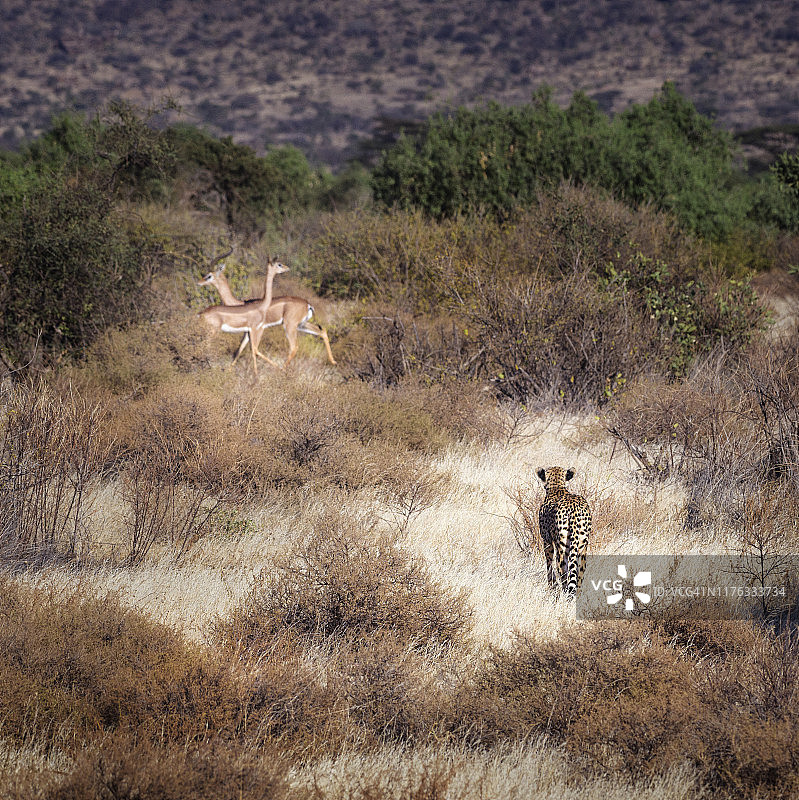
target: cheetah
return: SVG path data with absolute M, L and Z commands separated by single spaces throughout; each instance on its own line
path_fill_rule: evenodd
M 586 563 L 586 550 L 592 527 L 591 511 L 587 502 L 582 496 L 571 493 L 566 488 L 566 482 L 574 478 L 575 470 L 555 466 L 548 469 L 538 469 L 536 473 L 545 486 L 546 496 L 539 510 L 539 528 L 544 547 L 547 566 L 547 576 L 550 587 L 554 589 L 559 583 L 567 596 L 574 596 L 581 585 Z

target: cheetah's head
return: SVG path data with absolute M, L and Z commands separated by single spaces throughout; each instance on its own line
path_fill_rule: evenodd
M 571 480 L 575 474 L 574 468 L 565 469 L 561 467 L 555 466 L 547 469 L 541 468 L 537 469 L 537 474 L 541 481 L 549 488 L 565 487 L 566 482 Z

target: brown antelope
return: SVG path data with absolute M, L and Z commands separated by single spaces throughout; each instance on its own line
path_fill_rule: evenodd
M 297 352 L 297 336 L 300 332 L 319 337 L 323 340 L 329 361 L 332 365 L 336 365 L 331 349 L 327 332 L 324 328 L 310 321 L 314 311 L 313 307 L 304 299 L 291 296 L 283 296 L 272 299 L 272 303 L 265 316 L 263 328 L 271 327 L 282 324 L 289 344 L 289 352 L 283 368 L 286 368 Z M 226 279 L 223 266 L 209 273 L 197 285 L 212 285 L 216 287 L 225 305 L 230 306 L 239 305 L 244 302 L 234 296 Z M 233 361 L 234 364 L 245 348 L 249 339 L 248 333 L 243 339 Z
M 274 361 L 258 351 L 258 347 L 265 328 L 274 323 L 267 323 L 267 316 L 272 300 L 272 285 L 275 275 L 287 271 L 288 267 L 274 260 L 268 263 L 264 298 L 242 302 L 238 305 L 219 305 L 209 307 L 199 313 L 199 318 L 215 332 L 246 333 L 251 346 L 254 370 L 257 375 L 257 356 L 274 366 L 278 366 Z
M 198 286 L 212 285 L 216 288 L 220 295 L 224 305 L 231 306 L 236 306 L 243 305 L 245 301 L 240 300 L 234 296 L 227 280 L 223 274 L 226 264 L 222 264 L 218 270 L 212 270 L 203 277 L 203 279 L 197 282 Z M 222 255 L 212 259 L 211 268 L 234 252 L 234 248 L 232 248 Z
M 212 270 L 203 277 L 203 279 L 197 282 L 197 286 L 205 286 L 210 285 L 215 287 L 219 293 L 222 300 L 223 305 L 230 306 L 239 306 L 244 305 L 245 301 L 239 299 L 234 296 L 227 280 L 223 273 L 226 265 L 222 264 L 218 270 Z M 245 333 L 242 339 L 239 347 L 235 355 L 232 364 L 236 362 L 250 341 L 249 334 Z M 232 248 L 221 256 L 215 258 L 211 263 L 212 268 L 219 262 L 233 253 L 234 248 Z

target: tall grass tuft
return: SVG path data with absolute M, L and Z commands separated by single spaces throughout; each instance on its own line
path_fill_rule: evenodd
M 0 556 L 5 559 L 40 563 L 49 558 L 80 556 L 91 544 L 86 521 L 93 507 L 92 491 L 101 483 L 106 471 L 111 445 L 106 429 L 107 410 L 103 402 L 83 395 L 70 387 L 60 392 L 43 383 L 18 384 L 9 390 L 0 412 Z

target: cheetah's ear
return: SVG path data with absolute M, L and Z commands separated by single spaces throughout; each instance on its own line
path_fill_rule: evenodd
M 570 481 L 574 476 L 575 474 L 575 470 L 571 468 L 570 468 L 568 469 L 567 469 L 565 477 L 566 481 Z
M 537 474 L 539 478 L 542 482 L 546 482 L 546 472 L 544 468 L 540 468 L 537 470 Z

